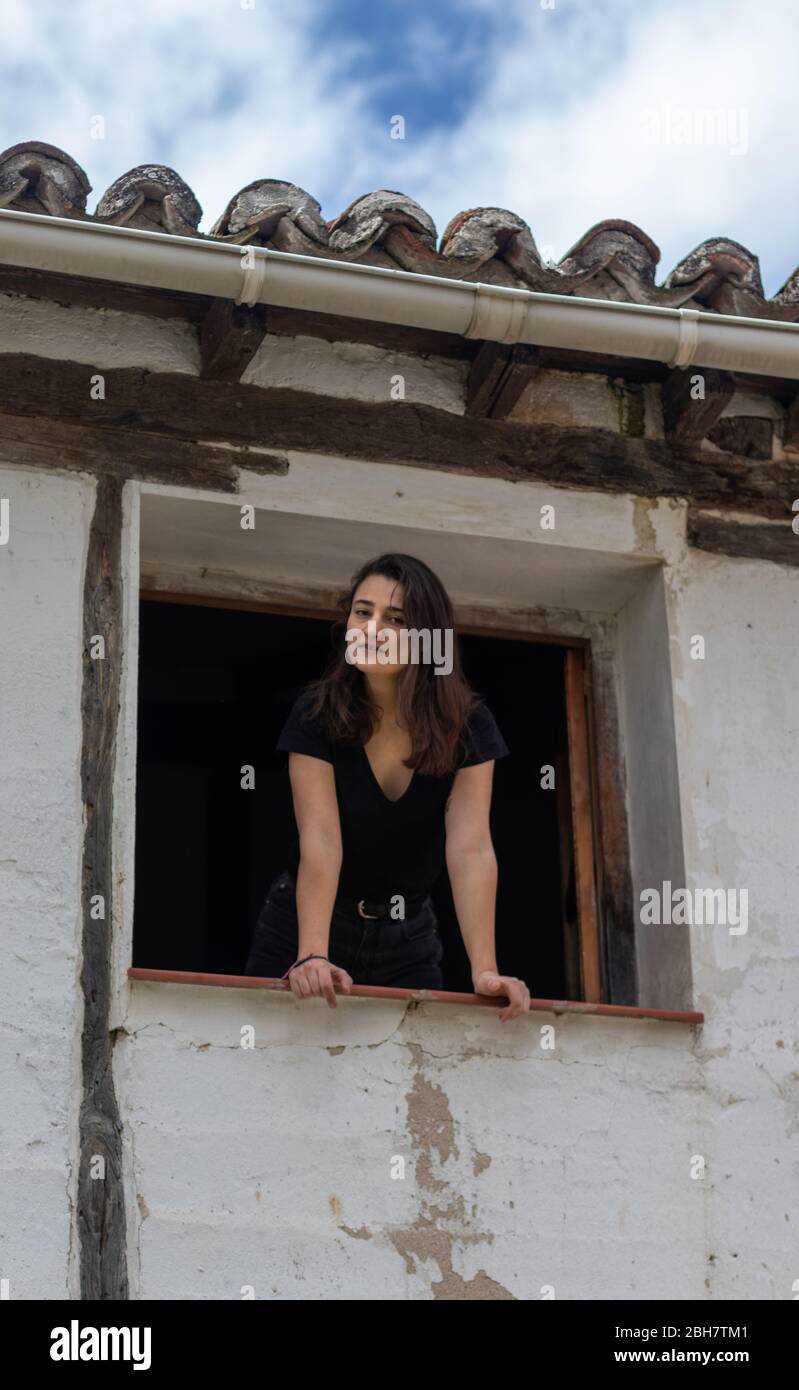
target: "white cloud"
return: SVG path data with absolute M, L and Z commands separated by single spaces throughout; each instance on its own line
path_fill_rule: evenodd
M 799 26 L 799 10 L 788 0 L 764 0 L 756 7 L 747 0 L 687 0 L 664 8 L 644 5 L 626 13 L 623 50 L 618 58 L 603 49 L 602 33 L 593 33 L 594 49 L 576 51 L 554 27 L 542 40 L 541 31 L 554 13 L 525 5 L 527 40 L 514 40 L 497 59 L 491 85 L 460 130 L 439 143 L 429 163 L 424 148 L 409 166 L 421 200 L 434 216 L 449 218 L 458 208 L 488 203 L 514 209 L 530 223 L 538 244 L 552 244 L 560 257 L 592 224 L 605 218 L 622 218 L 641 226 L 662 249 L 659 279 L 703 239 L 723 235 L 742 242 L 760 257 L 767 293 L 774 292 L 799 261 L 799 240 L 790 210 L 796 205 L 799 179 L 793 147 L 799 104 L 794 76 Z M 644 112 L 668 105 L 698 114 L 704 110 L 732 112 L 728 133 L 742 148 L 740 119 L 745 117 L 749 149 L 739 155 L 723 144 L 647 144 L 642 141 Z M 553 67 L 559 64 L 563 82 L 558 94 L 540 101 L 535 52 L 542 52 L 549 93 Z M 607 22 L 608 5 L 590 7 Z
M 90 0 L 4 0 L 0 98 L 5 144 L 37 138 L 63 147 L 85 167 L 94 187 L 89 209 L 114 178 L 136 164 L 159 161 L 176 167 L 203 203 L 206 231 L 235 190 L 258 177 L 288 178 L 320 199 L 325 217 L 333 218 L 355 197 L 378 187 L 400 188 L 428 209 L 440 231 L 459 210 L 484 204 L 508 207 L 529 221 L 536 240 L 562 256 L 593 222 L 616 216 L 639 224 L 664 251 L 658 279 L 705 237 L 723 235 L 741 241 L 760 257 L 768 294 L 774 292 L 799 260 L 793 216 L 799 179 L 792 146 L 799 101 L 794 77 L 799 11 L 792 0 L 651 0 L 556 0 L 552 10 L 533 0 L 458 0 L 462 14 L 496 17 L 482 53 L 473 57 L 480 82 L 464 118 L 426 130 L 410 119 L 405 142 L 390 140 L 383 92 L 391 63 L 420 83 L 425 51 L 431 68 L 423 84 L 428 94 L 439 70 L 445 92 L 448 57 L 439 15 L 409 17 L 405 46 L 379 54 L 381 66 L 369 68 L 370 51 L 356 32 L 346 31 L 325 46 L 315 36 L 326 0 L 258 1 L 248 10 L 237 0 L 137 0 L 135 7 Z M 723 144 L 644 143 L 643 113 L 668 106 L 695 113 L 711 109 L 733 112 L 730 136 L 740 147 L 743 118 L 748 149 L 739 155 Z M 458 77 L 458 15 L 452 14 L 449 48 Z M 106 139 L 90 139 L 90 118 L 100 113 L 106 119 Z
M 278 177 L 301 183 L 316 196 L 346 165 L 349 133 L 368 127 L 369 78 L 349 86 L 338 80 L 340 65 L 358 50 L 346 41 L 331 53 L 315 50 L 308 31 L 324 0 L 293 0 L 286 6 L 256 0 L 255 9 L 243 9 L 238 0 L 138 0 L 135 5 L 109 5 L 96 0 L 74 0 L 68 7 L 44 0 L 5 0 L 4 25 L 11 37 L 0 58 L 0 108 L 7 145 L 26 139 L 41 139 L 65 149 L 86 169 L 93 187 L 89 210 L 112 180 L 133 166 L 149 162 L 169 163 L 192 187 L 206 210 L 202 226 L 207 230 L 235 190 L 259 177 Z M 105 117 L 105 139 L 91 139 L 90 122 L 95 114 Z

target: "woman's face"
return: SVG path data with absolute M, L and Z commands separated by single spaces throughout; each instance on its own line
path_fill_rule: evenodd
M 399 635 L 407 625 L 403 606 L 404 598 L 403 586 L 396 581 L 377 574 L 369 575 L 358 587 L 353 597 L 347 623 L 354 659 L 352 663 L 362 670 L 377 674 L 398 675 L 407 662 L 402 662 Z M 374 634 L 375 651 L 370 652 L 367 643 L 372 630 Z M 357 633 L 363 633 L 363 641 L 353 637 Z

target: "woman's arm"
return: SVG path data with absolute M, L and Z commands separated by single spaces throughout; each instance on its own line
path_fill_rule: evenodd
M 446 860 L 457 918 L 471 965 L 473 985 L 476 993 L 506 995 L 508 1003 L 497 1015 L 502 1022 L 530 1012 L 530 993 L 526 983 L 518 978 L 500 975 L 496 964 L 495 943 L 495 924 L 497 864 L 490 833 L 489 819 L 494 762 L 489 761 L 460 769 L 456 775 L 446 811 Z
M 342 864 L 342 841 L 333 765 L 313 756 L 292 752 L 289 756 L 289 770 L 300 849 L 296 896 L 299 934 L 298 958 L 314 953 L 327 956 L 331 917 Z
M 494 762 L 490 761 L 462 769 L 456 774 L 446 813 L 446 861 L 458 922 L 471 965 L 473 982 L 483 970 L 497 973 L 495 949 L 495 912 L 497 877 L 497 863 L 490 834 L 489 819 Z

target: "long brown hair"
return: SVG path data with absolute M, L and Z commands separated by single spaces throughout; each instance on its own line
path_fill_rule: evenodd
M 394 580 L 403 586 L 405 625 L 408 629 L 453 630 L 451 673 L 437 675 L 431 663 L 409 663 L 399 674 L 397 682 L 397 717 L 412 736 L 412 753 L 403 764 L 424 774 L 443 775 L 456 769 L 463 757 L 465 724 L 477 697 L 464 676 L 451 601 L 441 580 L 422 560 L 403 553 L 385 553 L 363 564 L 339 599 L 345 617 L 335 624 L 335 652 L 323 676 L 308 684 L 305 717 L 316 721 L 329 738 L 346 743 L 367 743 L 375 727 L 376 716 L 362 672 L 346 660 L 344 638 L 354 595 L 364 580 L 372 574 Z

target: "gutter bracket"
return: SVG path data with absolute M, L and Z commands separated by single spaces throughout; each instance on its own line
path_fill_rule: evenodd
M 478 283 L 475 288 L 471 319 L 462 336 L 468 338 L 507 343 L 517 343 L 521 341 L 529 306 L 528 298 L 522 296 L 497 294 L 495 287 Z
M 261 302 L 261 294 L 265 278 L 266 264 L 266 255 L 257 256 L 255 247 L 250 246 L 243 248 L 241 258 L 242 280 L 239 294 L 235 301 L 237 305 L 245 305 L 252 307 Z
M 694 361 L 699 344 L 699 325 L 700 311 L 691 309 L 679 308 L 678 313 L 678 342 L 673 356 L 667 360 L 667 365 L 672 368 L 683 368 L 688 366 Z

